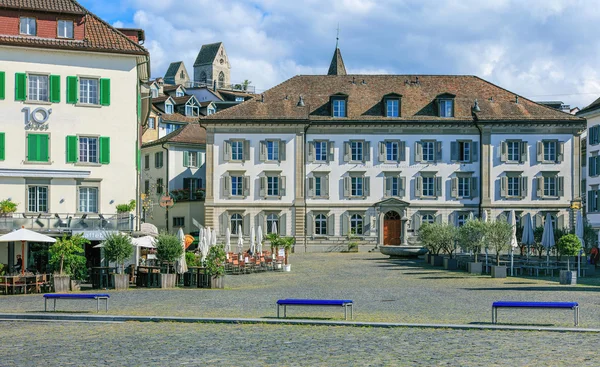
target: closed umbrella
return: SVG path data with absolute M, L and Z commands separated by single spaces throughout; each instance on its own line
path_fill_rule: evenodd
M 208 253 L 208 247 L 206 243 L 206 236 L 205 236 L 200 239 L 201 242 L 200 243 L 201 261 L 204 262 Z
M 229 228 L 227 228 L 225 234 L 225 252 L 228 253 L 231 251 L 231 232 Z
M 528 213 L 525 217 L 524 220 L 524 224 L 522 237 L 521 242 L 525 245 L 527 246 L 527 258 L 528 258 L 530 250 L 530 246 L 534 244 L 535 242 L 534 234 L 532 225 L 531 214 Z
M 584 240 L 584 228 L 582 215 L 581 210 L 577 212 L 576 220 L 575 235 L 579 238 L 582 248 L 583 249 L 585 245 Z M 580 273 L 581 271 L 581 255 L 582 251 L 581 249 L 578 255 L 578 277 L 582 276 L 581 275 Z
M 261 226 L 258 226 L 257 233 L 257 251 L 258 253 L 262 253 L 262 247 L 263 235 Z
M 213 227 L 212 231 L 211 240 L 211 244 L 212 246 L 216 246 L 217 242 L 217 238 L 216 231 Z
M 177 235 L 177 236 L 180 241 L 183 250 L 177 263 L 177 269 L 176 269 L 178 274 L 182 274 L 188 271 L 188 269 L 185 257 L 186 248 L 185 247 L 185 235 L 182 228 L 179 228 Z
M 209 227 L 208 226 L 205 232 L 206 240 L 206 246 L 209 247 L 210 247 L 212 243 L 211 236 L 211 228 Z
M 255 231 L 254 227 L 251 227 L 250 240 L 250 251 L 253 253 L 255 253 L 256 248 L 255 239 Z
M 554 232 L 552 224 L 551 215 L 547 213 L 543 232 L 542 239 L 542 246 L 546 248 L 547 252 L 547 267 L 549 264 L 549 254 L 550 248 L 555 246 Z
M 514 276 L 514 249 L 518 247 L 518 244 L 516 236 L 516 221 L 515 214 L 514 210 L 510 210 L 508 218 L 508 222 L 511 227 L 511 238 L 510 242 L 511 250 L 511 276 Z
M 242 229 L 241 225 L 239 226 L 238 227 L 238 233 L 237 231 L 238 237 L 237 247 L 236 249 L 237 253 L 242 253 L 243 249 L 243 242 Z
M 198 245 L 196 251 L 197 253 L 201 253 L 202 249 L 202 243 L 205 235 L 204 233 L 205 229 L 204 228 L 200 228 L 199 232 Z
M 21 257 L 22 259 L 21 274 L 24 274 L 27 263 L 25 257 L 25 242 L 37 242 L 52 243 L 56 242 L 56 239 L 24 228 L 11 232 L 0 237 L 0 242 L 21 242 Z

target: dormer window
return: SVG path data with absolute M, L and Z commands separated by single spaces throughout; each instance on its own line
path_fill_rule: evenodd
M 394 93 L 389 94 L 384 96 L 382 104 L 383 106 L 383 115 L 387 117 L 396 118 L 400 116 L 400 100 L 402 96 L 398 94 Z
M 185 106 L 185 115 L 188 116 L 195 117 L 199 116 L 199 106 L 196 105 L 194 98 L 191 98 L 187 103 Z
M 337 118 L 342 118 L 347 117 L 347 95 L 342 93 L 337 93 L 339 94 L 332 95 L 330 98 L 331 111 L 332 117 Z
M 151 90 L 151 97 L 153 98 L 157 98 L 159 96 L 159 92 L 158 88 L 154 87 L 152 87 Z
M 73 37 L 73 30 L 74 28 L 73 21 L 69 20 L 58 20 L 57 31 L 57 37 L 60 38 L 65 38 L 72 39 Z
M 455 95 L 449 93 L 445 93 L 438 96 L 437 99 L 437 103 L 438 107 L 439 117 L 446 117 L 444 118 L 454 117 L 454 101 Z
M 20 34 L 27 35 L 35 36 L 36 34 L 36 20 L 35 18 L 27 17 L 21 17 L 20 20 Z
M 243 102 L 244 100 L 244 98 L 242 97 L 235 97 L 235 101 L 238 102 Z
M 176 91 L 176 97 L 182 97 L 184 96 L 184 92 L 182 90 L 178 89 Z
M 165 113 L 168 114 L 173 114 L 173 105 L 169 103 L 165 103 Z

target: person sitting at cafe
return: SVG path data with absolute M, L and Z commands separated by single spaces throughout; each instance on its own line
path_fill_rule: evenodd
M 20 272 L 22 268 L 23 265 L 21 255 L 17 255 L 17 259 L 15 267 L 15 271 L 18 272 Z

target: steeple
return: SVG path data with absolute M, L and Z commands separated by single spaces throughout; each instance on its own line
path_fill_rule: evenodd
M 344 63 L 342 57 L 340 49 L 336 47 L 327 75 L 347 75 L 347 74 Z

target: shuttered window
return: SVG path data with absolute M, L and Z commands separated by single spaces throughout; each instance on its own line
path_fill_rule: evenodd
M 5 98 L 5 92 L 5 72 L 0 71 L 0 100 L 4 100 Z
M 59 103 L 60 101 L 60 76 L 58 75 L 50 75 L 49 78 L 49 90 L 50 92 L 49 101 L 53 103 Z
M 66 139 L 66 162 L 69 163 L 76 163 L 78 160 L 78 140 L 77 136 L 67 136 Z
M 68 76 L 67 79 L 67 103 L 71 104 L 75 104 L 78 103 L 78 85 L 79 81 L 77 76 Z
M 27 98 L 27 75 L 24 73 L 16 73 L 15 76 L 15 101 L 25 101 Z
M 110 138 L 108 137 L 100 137 L 99 140 L 100 152 L 99 157 L 100 155 L 100 159 L 99 163 L 104 164 L 109 164 L 110 162 Z
M 3 160 L 5 160 L 5 133 L 1 132 L 0 133 L 0 161 Z
M 49 162 L 49 134 L 27 134 L 27 162 Z
M 103 106 L 109 106 L 110 104 L 111 95 L 110 84 L 110 79 L 100 79 L 100 104 Z

